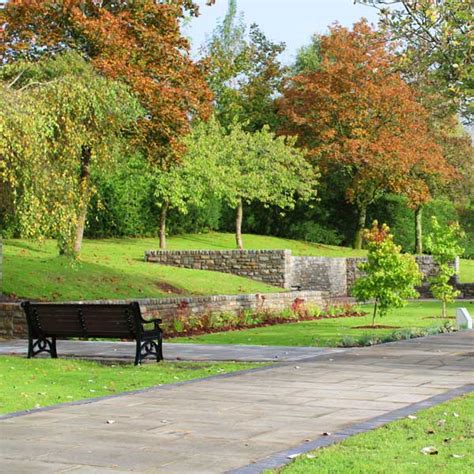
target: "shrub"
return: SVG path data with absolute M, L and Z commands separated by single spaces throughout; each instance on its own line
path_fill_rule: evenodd
M 433 216 L 432 223 L 432 231 L 426 240 L 427 251 L 431 253 L 435 262 L 438 266 L 437 274 L 429 279 L 430 285 L 430 289 L 434 297 L 442 301 L 442 317 L 447 318 L 447 311 L 446 307 L 447 303 L 454 301 L 455 297 L 459 295 L 459 291 L 455 289 L 451 283 L 451 279 L 455 274 L 455 269 L 452 265 L 453 260 L 462 254 L 464 250 L 459 243 L 460 239 L 465 236 L 458 223 L 455 222 L 447 226 L 443 226 L 439 224 L 437 219 Z
M 421 283 L 421 274 L 413 256 L 406 254 L 401 254 L 401 248 L 394 243 L 389 227 L 384 224 L 379 227 L 378 222 L 374 221 L 371 230 L 364 230 L 364 237 L 368 245 L 368 262 L 360 265 L 360 269 L 366 275 L 356 280 L 352 288 L 352 293 L 358 301 L 364 301 L 375 300 L 372 322 L 374 326 L 377 310 L 383 317 L 390 309 L 403 307 L 406 303 L 408 298 L 414 298 L 418 296 L 414 286 Z

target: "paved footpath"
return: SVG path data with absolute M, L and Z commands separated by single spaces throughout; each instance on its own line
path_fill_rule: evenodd
M 181 343 L 164 343 L 163 352 L 166 360 L 201 361 L 233 361 L 274 362 L 297 361 L 343 351 L 340 349 L 309 347 L 263 346 L 193 344 Z M 62 340 L 57 342 L 57 350 L 60 357 L 86 358 L 100 360 L 115 360 L 129 362 L 134 360 L 136 346 L 135 342 L 80 341 L 74 340 Z M 28 340 L 5 340 L 0 342 L 0 355 L 27 355 Z
M 465 386 L 474 382 L 474 331 L 465 331 L 325 355 L 303 361 L 282 363 L 274 367 L 147 390 L 133 394 L 101 399 L 88 403 L 64 405 L 54 409 L 0 419 L 0 464 L 2 471 L 11 474 L 67 472 L 80 473 L 144 472 L 157 473 L 186 473 L 259 472 L 265 464 L 260 460 L 306 443 L 308 447 L 325 432 L 338 433 L 368 420 L 389 421 L 395 413 L 406 415 L 410 410 L 429 405 L 428 400 L 433 397 L 438 401 L 462 387 L 464 391 L 474 388 Z

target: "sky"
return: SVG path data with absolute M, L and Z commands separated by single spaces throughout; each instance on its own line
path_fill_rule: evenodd
M 282 58 L 287 64 L 293 60 L 299 47 L 309 43 L 312 34 L 326 32 L 328 26 L 337 21 L 341 24 L 349 27 L 363 16 L 376 25 L 377 20 L 377 9 L 358 4 L 354 5 L 354 0 L 237 0 L 237 9 L 244 13 L 245 22 L 249 25 L 256 22 L 268 37 L 275 42 L 286 42 L 287 49 Z M 208 35 L 212 32 L 219 18 L 223 18 L 227 10 L 228 0 L 218 0 L 214 6 L 210 7 L 205 6 L 205 0 L 195 0 L 200 7 L 201 16 L 191 21 L 184 31 L 186 35 L 192 39 L 193 53 L 196 54 Z

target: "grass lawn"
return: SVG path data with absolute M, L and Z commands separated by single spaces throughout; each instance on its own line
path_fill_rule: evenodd
M 375 334 L 380 336 L 391 332 L 395 329 L 351 329 L 355 326 L 362 326 L 371 324 L 371 305 L 366 305 L 361 308 L 369 313 L 366 317 L 325 319 L 277 325 L 238 331 L 233 331 L 172 339 L 168 342 L 181 342 L 219 344 L 276 345 L 301 346 L 313 346 L 328 347 L 337 346 L 345 335 L 357 338 L 364 334 Z M 404 308 L 394 311 L 383 319 L 379 318 L 375 323 L 406 328 L 426 328 L 443 325 L 444 320 L 440 318 L 428 319 L 433 316 L 439 316 L 441 312 L 440 302 L 414 302 L 409 304 Z M 473 313 L 473 303 L 459 302 L 448 305 L 448 315 L 454 316 L 454 308 L 461 306 L 467 306 Z
M 461 282 L 466 283 L 473 283 L 474 281 L 474 260 L 462 259 L 460 259 L 460 278 Z
M 162 362 L 158 364 L 152 363 L 136 367 L 132 365 L 106 365 L 91 361 L 56 359 L 28 359 L 20 357 L 2 356 L 0 360 L 0 413 L 7 413 L 107 395 L 159 385 L 173 383 L 262 366 L 262 364 L 225 362 L 214 363 L 196 362 Z
M 413 473 L 446 473 L 461 474 L 474 472 L 474 393 L 423 411 L 415 415 L 416 419 L 408 418 L 391 423 L 372 431 L 351 437 L 339 444 L 318 450 L 301 456 L 288 466 L 278 471 L 285 474 L 329 473 L 333 474 L 360 473 Z M 421 454 L 422 448 L 433 446 L 438 452 L 432 455 Z
M 66 258 L 58 256 L 55 242 L 47 241 L 43 245 L 22 240 L 5 240 L 4 245 L 4 293 L 23 298 L 56 301 L 104 299 L 124 299 L 160 297 L 180 294 L 187 295 L 224 294 L 273 292 L 282 290 L 259 282 L 229 274 L 164 266 L 143 262 L 145 250 L 158 249 L 158 241 L 154 239 L 123 239 L 85 240 L 80 261 L 73 264 Z M 365 251 L 358 251 L 348 248 L 315 244 L 273 237 L 253 235 L 244 235 L 244 241 L 247 249 L 290 249 L 294 255 L 346 257 L 365 255 Z M 233 234 L 219 233 L 210 233 L 171 237 L 168 242 L 169 250 L 199 249 L 222 250 L 235 248 Z M 474 281 L 474 261 L 461 260 L 461 275 L 463 281 Z
M 3 287 L 5 294 L 15 295 L 21 298 L 26 298 L 55 301 L 138 298 L 173 296 L 177 294 L 190 295 L 278 292 L 283 290 L 255 281 L 234 275 L 207 271 L 178 268 L 144 262 L 144 250 L 157 248 L 157 241 L 153 239 L 108 239 L 104 240 L 85 240 L 80 261 L 72 264 L 67 258 L 58 256 L 55 242 L 51 241 L 40 244 L 17 240 L 6 240 L 4 247 L 4 270 Z

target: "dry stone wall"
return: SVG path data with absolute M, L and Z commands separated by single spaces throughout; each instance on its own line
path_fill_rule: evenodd
M 310 257 L 298 257 L 296 256 L 291 258 L 291 266 L 289 270 L 289 276 L 287 279 L 291 286 L 299 287 L 304 290 L 318 289 L 329 292 L 333 296 L 343 296 L 347 295 L 346 269 L 346 258 Z
M 347 296 L 355 280 L 361 276 L 359 265 L 368 259 L 361 257 L 342 258 L 326 257 L 292 256 L 290 250 L 277 250 L 243 251 L 146 251 L 145 259 L 150 262 L 181 267 L 225 272 L 243 276 L 288 289 L 295 289 L 324 291 L 335 297 Z M 436 265 L 430 256 L 418 256 L 416 259 L 424 278 L 422 293 L 426 291 L 427 278 L 436 272 Z M 452 264 L 458 268 L 458 261 Z M 457 283 L 456 278 L 452 283 Z M 468 288 L 465 293 L 470 293 Z
M 258 310 L 279 311 L 289 308 L 297 299 L 308 305 L 316 305 L 322 308 L 329 300 L 327 293 L 318 291 L 297 291 L 280 293 L 258 294 L 220 295 L 213 296 L 164 298 L 139 300 L 142 313 L 145 319 L 155 317 L 159 317 L 165 320 L 170 319 L 178 315 L 186 317 L 214 313 L 230 312 L 236 314 L 246 310 Z M 0 303 L 0 337 L 7 338 L 19 338 L 27 336 L 27 328 L 25 315 L 19 303 Z M 99 301 L 89 301 L 89 303 L 124 303 L 128 301 L 106 300 Z
M 290 264 L 291 252 L 287 250 L 257 250 L 205 251 L 201 250 L 189 251 L 146 251 L 145 256 L 145 261 L 167 265 L 195 269 L 217 271 L 246 277 L 278 287 L 289 288 L 287 277 L 287 268 Z

